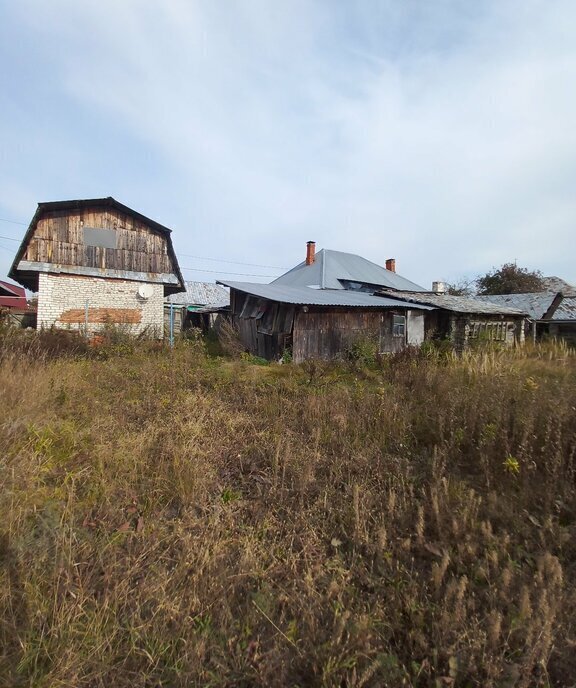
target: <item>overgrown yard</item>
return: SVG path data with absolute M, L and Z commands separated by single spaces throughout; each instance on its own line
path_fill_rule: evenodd
M 576 684 L 576 357 L 558 346 L 514 352 L 486 352 L 458 359 L 448 355 L 405 353 L 368 368 L 351 365 L 266 366 L 206 357 L 200 345 L 182 345 L 174 351 L 120 350 L 93 360 L 75 352 L 65 359 L 48 359 L 39 354 L 5 355 L 0 367 L 1 417 L 0 498 L 0 686 L 74 687 L 195 686 L 568 686 Z

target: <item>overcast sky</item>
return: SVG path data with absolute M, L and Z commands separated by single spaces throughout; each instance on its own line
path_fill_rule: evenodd
M 395 256 L 399 273 L 427 287 L 434 280 L 473 276 L 510 261 L 576 282 L 576 2 L 572 0 L 317 0 L 0 0 L 0 218 L 28 224 L 39 201 L 110 196 L 173 229 L 174 244 L 186 279 L 270 281 L 226 272 L 274 276 L 304 259 L 306 240 L 316 240 L 317 246 L 356 253 L 381 264 Z M 14 253 L 25 226 L 2 221 L 0 225 L 0 279 L 6 275 Z

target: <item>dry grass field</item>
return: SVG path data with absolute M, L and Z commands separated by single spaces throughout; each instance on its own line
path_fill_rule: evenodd
M 458 358 L 448 354 L 407 352 L 363 368 L 358 364 L 256 365 L 251 361 L 208 357 L 202 343 L 182 343 L 173 351 L 146 346 L 116 346 L 91 357 L 72 349 L 63 357 L 44 345 L 18 347 L 4 336 L 0 365 L 0 685 L 57 688 L 208 686 L 318 686 L 356 688 L 363 686 L 576 686 L 576 355 L 555 344 L 515 352 L 484 351 Z

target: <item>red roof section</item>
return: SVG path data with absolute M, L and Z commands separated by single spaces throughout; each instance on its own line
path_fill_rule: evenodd
M 0 307 L 23 310 L 27 310 L 28 306 L 26 298 L 25 289 L 19 286 L 0 280 Z

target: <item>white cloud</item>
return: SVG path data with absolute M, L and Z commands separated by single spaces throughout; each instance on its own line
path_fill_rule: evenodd
M 138 0 L 85 2 L 23 0 L 12 8 L 11 24 L 34 49 L 12 76 L 34 73 L 48 102 L 45 118 L 40 101 L 36 118 L 20 129 L 16 115 L 0 115 L 13 137 L 36 142 L 9 154 L 18 163 L 0 172 L 0 183 L 9 182 L 25 198 L 111 195 L 173 227 L 179 252 L 288 266 L 303 258 L 305 240 L 315 238 L 319 245 L 357 252 L 379 262 L 394 254 L 401 272 L 421 283 L 485 271 L 508 260 L 576 281 L 572 247 L 576 208 L 572 200 L 576 173 L 576 95 L 572 87 L 576 77 L 576 7 L 567 0 L 423 3 L 399 1 L 354 3 L 245 1 L 232 3 Z M 13 109 L 25 96 L 22 84 L 11 83 Z M 0 211 L 11 201 L 0 196 Z

